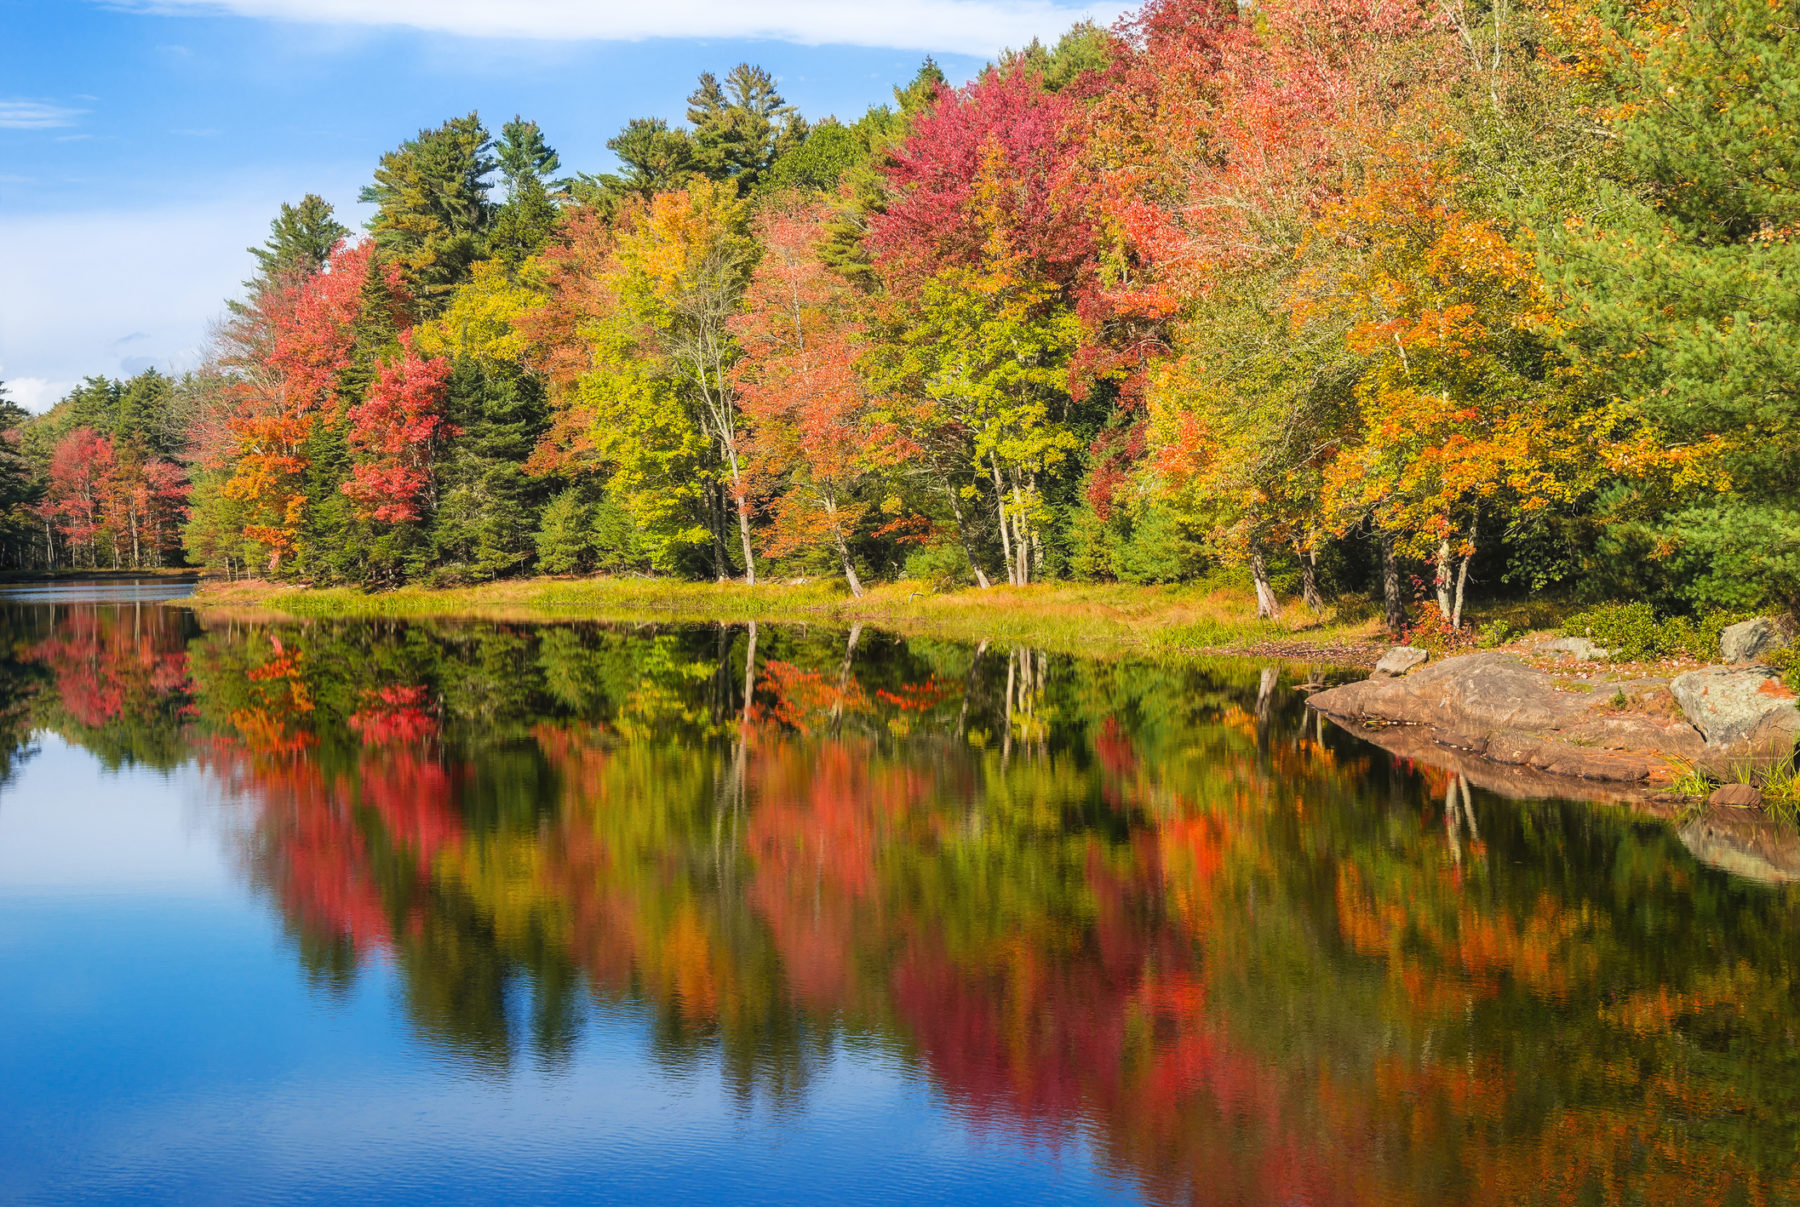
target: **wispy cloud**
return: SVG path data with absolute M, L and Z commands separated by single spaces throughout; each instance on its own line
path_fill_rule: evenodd
M 210 13 L 318 24 L 404 27 L 463 36 L 566 40 L 637 40 L 662 37 L 770 39 L 809 45 L 839 44 L 986 55 L 1037 37 L 1050 37 L 1080 19 L 1110 22 L 1129 5 L 1115 2 L 1069 3 L 1056 0 L 890 0 L 886 3 L 833 0 L 767 0 L 753 5 L 740 0 L 663 0 L 659 3 L 606 3 L 593 0 L 347 0 L 136 0 L 136 7 L 164 13 Z
M 29 100 L 0 100 L 0 129 L 48 129 L 72 126 L 86 110 L 70 108 Z
M 35 377 L 5 378 L 0 368 L 0 381 L 9 397 L 27 411 L 40 412 L 47 410 L 71 390 L 77 383 L 76 379 L 57 380 Z

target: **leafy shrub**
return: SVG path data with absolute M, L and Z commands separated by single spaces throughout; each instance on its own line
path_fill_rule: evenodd
M 1499 647 L 1518 635 L 1507 620 L 1503 618 L 1497 618 L 1479 629 L 1477 635 L 1477 645 L 1485 650 Z
M 1613 660 L 1648 661 L 1688 656 L 1704 661 L 1716 659 L 1721 629 L 1743 618 L 1739 613 L 1715 611 L 1699 617 L 1675 616 L 1659 620 L 1649 602 L 1601 605 L 1569 617 L 1562 628 L 1567 635 L 1587 637 L 1610 652 Z
M 904 568 L 903 577 L 909 580 L 916 580 L 931 590 L 942 591 L 957 590 L 974 583 L 974 574 L 968 556 L 960 544 L 954 541 L 919 546 L 908 555 Z

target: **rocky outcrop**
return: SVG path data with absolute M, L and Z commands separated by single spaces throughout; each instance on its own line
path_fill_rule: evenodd
M 1687 719 L 1703 735 L 1708 746 L 1717 752 L 1752 757 L 1783 757 L 1792 752 L 1800 731 L 1800 712 L 1794 692 L 1784 686 L 1774 671 L 1761 667 L 1707 667 L 1675 677 L 1669 687 Z
M 1726 627 L 1722 630 L 1720 638 L 1720 657 L 1726 664 L 1747 663 L 1788 646 L 1793 638 L 1792 626 L 1788 621 L 1765 618 L 1757 618 Z
M 1374 668 L 1374 675 L 1382 677 L 1399 677 L 1427 662 L 1429 658 L 1429 652 L 1423 648 L 1408 646 L 1396 646 L 1387 651 L 1378 661 Z
M 1644 783 L 1666 776 L 1669 758 L 1703 761 L 1708 745 L 1700 732 L 1683 718 L 1663 679 L 1641 678 L 1599 684 L 1567 680 L 1531 666 L 1506 653 L 1490 651 L 1436 662 L 1401 678 L 1375 678 L 1330 689 L 1311 697 L 1311 705 L 1334 719 L 1366 725 L 1407 725 L 1428 729 L 1439 744 L 1480 754 L 1491 762 L 1575 778 L 1625 784 Z

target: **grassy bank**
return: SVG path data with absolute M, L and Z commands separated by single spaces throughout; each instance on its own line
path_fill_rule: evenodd
M 842 626 L 862 623 L 909 635 L 1019 643 L 1053 651 L 1102 656 L 1177 656 L 1213 653 L 1243 653 L 1343 663 L 1364 662 L 1384 645 L 1378 621 L 1367 607 L 1348 605 L 1316 616 L 1295 605 L 1277 621 L 1257 621 L 1249 592 L 1204 585 L 1157 587 L 1067 584 L 923 594 L 905 584 L 881 586 L 854 600 L 837 583 L 775 584 L 756 586 L 631 579 L 528 579 L 452 589 L 407 588 L 376 594 L 347 589 L 302 589 L 255 582 L 206 585 L 191 602 L 204 611 L 273 612 L 303 618 L 370 617 L 428 617 L 539 621 L 575 620 L 764 622 Z

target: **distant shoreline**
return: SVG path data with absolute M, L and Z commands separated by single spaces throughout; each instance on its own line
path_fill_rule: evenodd
M 439 589 L 408 587 L 384 592 L 294 587 L 258 581 L 208 582 L 183 604 L 208 614 L 330 619 L 355 617 L 480 619 L 526 622 L 610 621 L 816 624 L 841 627 L 863 624 L 909 636 L 974 642 L 997 641 L 1092 657 L 1185 658 L 1231 656 L 1346 667 L 1370 665 L 1388 645 L 1375 618 L 1329 610 L 1318 617 L 1295 605 L 1277 622 L 1257 621 L 1250 593 L 1213 587 L 1054 584 L 933 591 L 908 582 L 875 586 L 857 599 L 838 580 L 771 584 L 703 583 L 647 578 L 539 578 Z
M 199 581 L 208 576 L 201 568 L 188 567 L 184 568 L 126 569 L 92 569 L 45 571 L 0 571 L 0 585 L 63 584 L 93 581 L 117 582 L 128 581 Z

